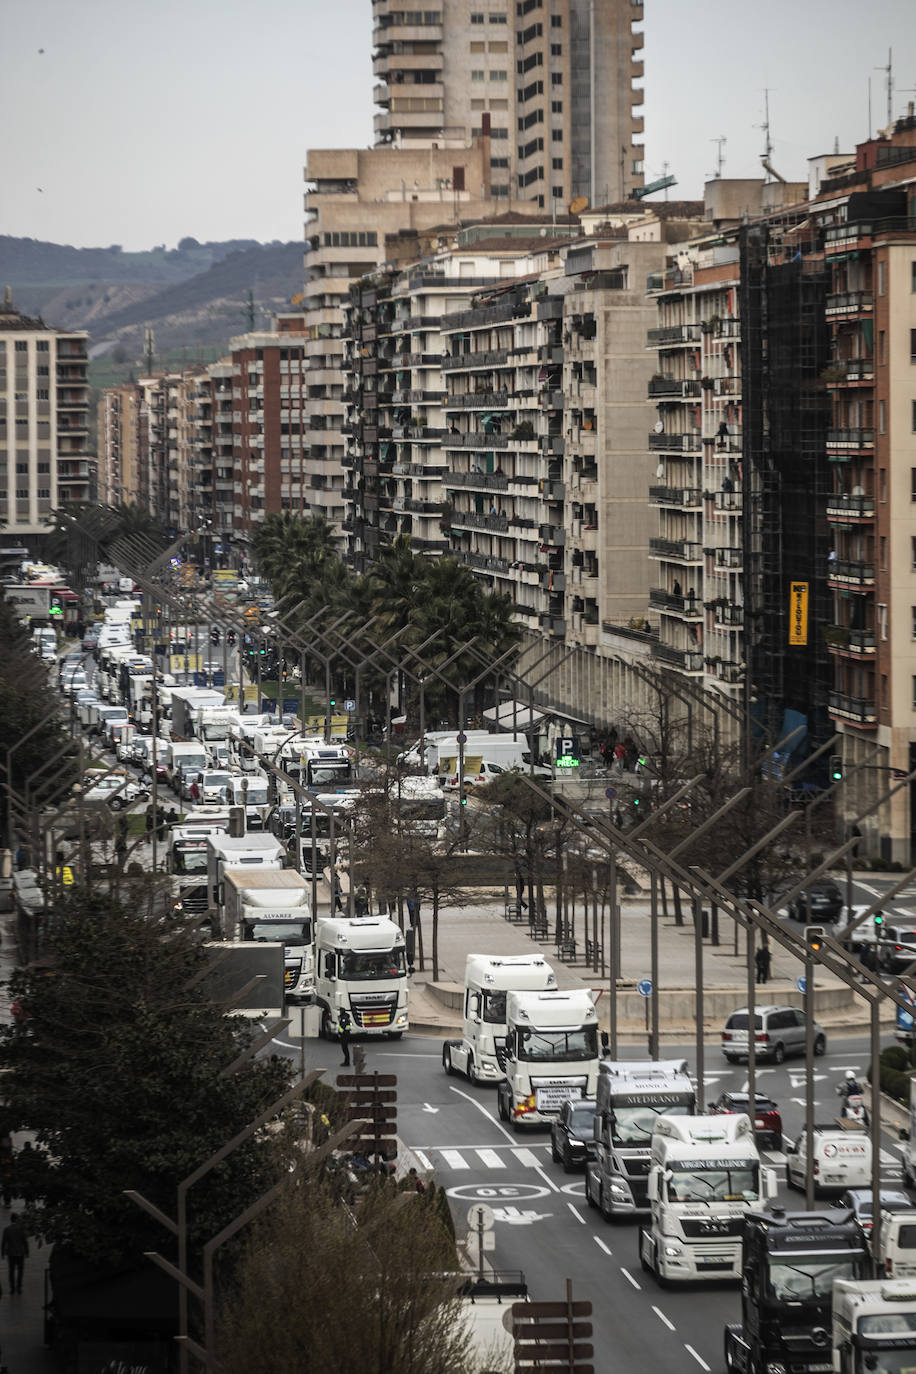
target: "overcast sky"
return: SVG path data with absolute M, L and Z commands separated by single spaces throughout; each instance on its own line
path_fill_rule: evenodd
M 289 240 L 302 238 L 302 169 L 308 147 L 365 146 L 372 142 L 371 2 L 355 0 L 0 0 L 0 129 L 0 233 L 84 246 L 173 247 L 180 238 Z M 661 175 L 665 162 L 678 179 L 677 198 L 697 198 L 716 164 L 716 137 L 725 136 L 725 176 L 757 176 L 763 143 L 764 89 L 768 89 L 775 166 L 791 180 L 806 176 L 805 158 L 839 147 L 845 152 L 868 135 L 868 83 L 871 79 L 872 128 L 885 124 L 888 48 L 894 49 L 895 115 L 903 114 L 916 86 L 916 0 L 730 0 L 645 0 L 645 136 L 647 176 Z

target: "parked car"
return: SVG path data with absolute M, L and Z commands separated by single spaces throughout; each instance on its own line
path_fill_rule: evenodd
M 891 973 L 901 973 L 916 961 L 916 929 L 911 925 L 885 925 L 876 946 L 877 963 L 880 970 Z
M 119 810 L 138 800 L 145 800 L 148 795 L 147 789 L 143 788 L 132 778 L 126 774 L 118 773 L 109 773 L 98 778 L 84 795 L 84 802 L 106 803 L 113 810 Z
M 749 1093 L 744 1091 L 727 1091 L 722 1093 L 709 1110 L 711 1114 L 747 1114 L 752 1120 L 757 1141 L 774 1149 L 781 1149 L 783 1142 L 782 1120 L 778 1106 L 771 1098 L 761 1093 L 756 1093 L 754 1111 L 751 1110 Z
M 839 1200 L 839 1205 L 853 1210 L 863 1229 L 867 1234 L 871 1232 L 873 1223 L 873 1193 L 871 1188 L 853 1188 L 843 1193 Z M 881 1189 L 879 1193 L 879 1207 L 881 1211 L 891 1211 L 896 1212 L 913 1210 L 913 1202 L 903 1191 Z
M 770 1059 L 780 1064 L 789 1054 L 805 1054 L 806 1040 L 806 1023 L 804 1011 L 790 1006 L 764 1005 L 755 1008 L 754 1033 L 756 1059 Z M 731 1063 L 748 1057 L 748 1033 L 749 1017 L 747 1008 L 741 1008 L 730 1014 L 722 1031 L 721 1046 L 725 1058 Z M 816 1021 L 814 1027 L 814 1053 L 819 1056 L 826 1052 L 826 1034 Z
M 565 1102 L 559 1116 L 551 1125 L 551 1153 L 555 1162 L 561 1162 L 565 1172 L 571 1172 L 575 1167 L 585 1164 L 587 1158 L 595 1156 L 596 1148 L 593 1133 L 593 1124 L 597 1103 L 590 1099 L 576 1099 Z
M 809 884 L 788 906 L 788 914 L 796 920 L 807 922 L 810 906 L 810 919 L 815 922 L 839 922 L 845 907 L 845 900 L 839 887 L 833 879 L 821 878 Z

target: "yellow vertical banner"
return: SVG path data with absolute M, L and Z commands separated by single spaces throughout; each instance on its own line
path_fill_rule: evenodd
M 808 598 L 809 584 L 805 582 L 791 582 L 790 587 L 790 606 L 789 645 L 794 646 L 806 646 L 808 642 Z

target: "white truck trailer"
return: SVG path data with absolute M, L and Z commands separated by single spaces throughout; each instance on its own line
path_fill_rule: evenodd
M 777 1194 L 775 1169 L 762 1168 L 750 1119 L 744 1114 L 704 1116 L 660 1116 L 654 1126 L 648 1184 L 650 1219 L 639 1231 L 639 1255 L 644 1270 L 653 1274 L 659 1283 L 740 1279 L 742 1275 L 742 1239 L 745 1214 Z
M 321 1035 L 332 1038 L 337 1033 L 340 1011 L 347 1009 L 355 1032 L 370 1036 L 397 1039 L 408 1029 L 408 999 L 405 937 L 397 924 L 382 915 L 357 918 L 331 917 L 318 919 L 316 925 L 316 1000 L 321 1009 Z
M 224 907 L 223 891 L 223 877 L 225 870 L 230 868 L 250 870 L 260 868 L 275 871 L 284 867 L 284 848 L 270 833 L 257 833 L 237 837 L 226 834 L 210 834 L 207 838 L 208 853 L 207 876 L 209 905 L 219 913 Z
M 309 1003 L 315 996 L 314 945 L 308 883 L 295 870 L 271 870 L 263 867 L 252 869 L 225 869 L 223 875 L 224 907 L 222 925 L 225 937 L 230 940 L 283 943 L 284 949 L 284 985 L 287 1001 Z
M 916 1283 L 911 1279 L 837 1280 L 833 1284 L 832 1320 L 833 1340 L 833 1369 L 841 1374 L 872 1374 L 876 1370 L 887 1374 L 904 1374 L 916 1367 Z
M 506 1015 L 507 994 L 511 991 L 549 991 L 557 987 L 555 972 L 541 955 L 495 956 L 471 953 L 466 958 L 462 1039 L 445 1041 L 442 1053 L 443 1067 L 448 1074 L 462 1073 L 472 1082 L 498 1082 L 505 1075 L 507 1026 Z
M 586 1163 L 586 1201 L 597 1207 L 608 1222 L 649 1211 L 647 1184 L 653 1133 L 657 1120 L 664 1115 L 694 1115 L 696 1108 L 696 1095 L 684 1060 L 638 1062 L 602 1060 L 599 1067 L 594 1125 L 596 1157 Z
M 584 990 L 507 993 L 506 1001 L 506 1057 L 505 1078 L 498 1085 L 498 1109 L 501 1120 L 511 1123 L 516 1132 L 526 1126 L 550 1126 L 567 1100 L 595 1096 L 598 1072 L 598 1017 L 590 994 Z

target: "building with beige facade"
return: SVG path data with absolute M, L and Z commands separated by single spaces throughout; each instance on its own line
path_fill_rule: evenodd
M 65 504 L 81 504 L 95 499 L 95 461 L 88 448 L 89 429 L 88 336 L 85 331 L 63 331 L 46 326 L 41 319 L 26 317 L 14 307 L 8 290 L 0 309 L 0 523 L 14 539 L 47 534 L 52 513 Z
M 105 504 L 116 505 L 136 504 L 140 498 L 139 475 L 139 393 L 135 383 L 102 390 L 97 411 L 98 483 L 99 500 Z

